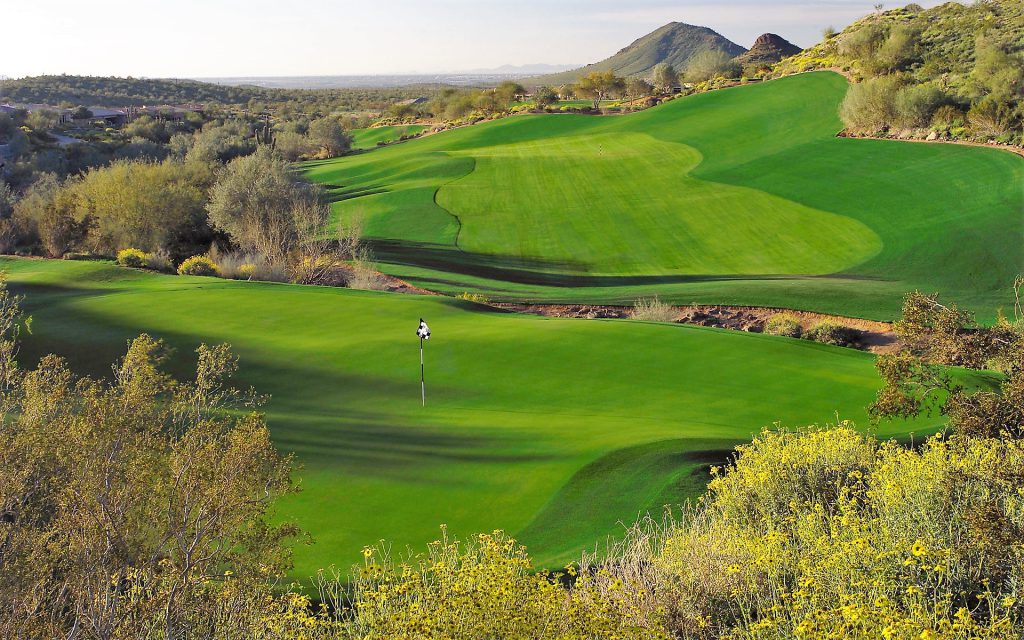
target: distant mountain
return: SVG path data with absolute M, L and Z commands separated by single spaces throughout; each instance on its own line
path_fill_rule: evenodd
M 530 83 L 556 85 L 575 82 L 579 77 L 595 71 L 612 71 L 621 76 L 649 76 L 656 65 L 663 62 L 671 64 L 678 70 L 684 70 L 692 58 L 705 51 L 712 50 L 722 51 L 731 58 L 744 54 L 747 50 L 709 28 L 677 22 L 672 22 L 639 39 L 609 58 L 577 69 L 528 79 Z
M 515 65 L 507 64 L 494 68 L 484 68 L 467 70 L 458 73 L 465 74 L 525 75 L 548 74 L 558 73 L 569 70 L 579 66 L 575 64 L 546 64 L 538 63 L 534 64 Z
M 769 67 L 785 58 L 801 53 L 802 48 L 795 45 L 778 35 L 769 32 L 758 37 L 750 50 L 737 56 L 736 61 L 740 63 L 744 69 L 753 68 Z

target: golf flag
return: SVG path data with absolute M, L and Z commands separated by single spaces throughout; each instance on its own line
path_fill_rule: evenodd
M 425 406 L 425 386 L 424 369 L 423 346 L 424 341 L 429 339 L 430 335 L 430 331 L 428 326 L 422 318 L 421 319 L 416 334 L 420 340 L 420 353 L 421 375 L 421 400 L 422 406 Z

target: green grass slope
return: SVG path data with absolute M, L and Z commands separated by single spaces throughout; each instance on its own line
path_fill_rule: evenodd
M 356 150 L 363 150 L 376 147 L 378 143 L 398 141 L 403 135 L 414 135 L 421 132 L 428 127 L 424 125 L 401 125 L 397 126 L 385 126 L 357 129 L 351 130 L 353 140 L 352 148 Z
M 449 132 L 359 156 L 306 164 L 304 174 L 329 186 L 337 216 L 362 215 L 384 271 L 440 292 L 477 291 L 494 299 L 547 302 L 629 303 L 639 296 L 657 294 L 680 305 L 696 302 L 788 307 L 879 319 L 895 317 L 903 294 L 916 288 L 941 292 L 989 318 L 1005 303 L 1012 278 L 1024 268 L 1024 160 L 1005 152 L 959 146 L 839 139 L 837 110 L 848 85 L 838 74 L 819 72 L 689 97 L 629 116 L 544 115 L 509 118 Z
M 277 445 L 300 460 L 303 491 L 280 505 L 281 517 L 296 519 L 316 542 L 297 549 L 297 576 L 334 563 L 345 567 L 358 558 L 360 547 L 387 538 L 399 549 L 433 540 L 441 522 L 460 534 L 503 528 L 520 536 L 543 565 L 555 566 L 619 529 L 615 523 L 694 495 L 703 488 L 708 463 L 724 461 L 730 448 L 771 423 L 798 425 L 835 420 L 836 413 L 868 425 L 864 410 L 879 386 L 871 355 L 802 341 L 693 327 L 623 321 L 583 321 L 514 315 L 444 298 L 160 275 L 118 268 L 106 263 L 4 259 L 0 263 L 34 319 L 20 356 L 28 365 L 48 351 L 65 355 L 77 369 L 105 376 L 129 339 L 144 331 L 167 340 L 177 350 L 171 364 L 183 375 L 193 363 L 193 350 L 201 341 L 231 343 L 241 359 L 240 381 L 272 396 L 267 417 Z M 426 349 L 427 407 L 420 407 L 418 347 L 413 328 L 420 317 L 428 319 L 434 334 Z M 881 435 L 928 431 L 934 424 L 921 422 L 911 425 L 880 425 Z

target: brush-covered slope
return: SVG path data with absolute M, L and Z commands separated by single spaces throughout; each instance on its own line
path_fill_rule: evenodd
M 1009 285 L 1024 268 L 1024 159 L 1002 151 L 958 146 L 835 138 L 842 125 L 836 112 L 849 85 L 839 74 L 821 72 L 692 96 L 629 116 L 545 115 L 514 117 L 439 134 L 357 156 L 306 164 L 305 175 L 328 186 L 338 218 L 361 215 L 383 270 L 427 288 L 450 293 L 473 291 L 502 300 L 631 304 L 637 297 L 655 295 L 682 305 L 696 302 L 788 307 L 880 319 L 895 318 L 904 294 L 915 289 L 938 291 L 989 317 L 1008 302 Z
M 970 3 L 949 2 L 926 10 L 915 4 L 869 15 L 815 46 L 778 64 L 774 73 L 785 74 L 819 68 L 841 68 L 851 76 L 864 83 L 843 107 L 844 121 L 850 131 L 859 134 L 900 131 L 918 137 L 928 136 L 1024 146 L 1024 3 L 1020 0 L 988 0 Z
M 664 62 L 672 65 L 678 70 L 684 70 L 694 56 L 706 51 L 720 51 L 732 57 L 745 53 L 745 49 L 709 28 L 677 22 L 672 22 L 640 38 L 609 58 L 578 69 L 543 76 L 525 81 L 530 84 L 556 85 L 573 83 L 580 77 L 596 71 L 612 71 L 621 76 L 650 76 L 655 66 Z
M 0 263 L 33 319 L 18 360 L 29 367 L 45 352 L 64 354 L 78 370 L 105 377 L 130 338 L 144 332 L 166 340 L 175 348 L 171 365 L 181 376 L 193 368 L 197 344 L 229 342 L 240 357 L 239 384 L 269 395 L 268 423 L 278 448 L 298 455 L 302 492 L 279 505 L 279 517 L 293 519 L 312 535 L 313 544 L 296 548 L 297 578 L 329 565 L 348 568 L 363 547 L 387 539 L 397 551 L 435 539 L 441 523 L 460 536 L 500 528 L 519 535 L 542 566 L 558 567 L 648 509 L 658 512 L 702 491 L 709 464 L 725 461 L 731 447 L 776 421 L 792 426 L 834 420 L 836 414 L 869 425 L 864 411 L 879 385 L 870 354 L 797 340 L 695 327 L 623 321 L 587 321 L 515 315 L 444 298 L 160 275 L 91 262 L 2 259 Z M 418 343 L 412 333 L 420 316 L 429 322 L 434 335 L 426 346 L 426 407 L 420 407 Z M 882 423 L 880 435 L 929 431 L 937 421 L 922 421 L 911 425 Z

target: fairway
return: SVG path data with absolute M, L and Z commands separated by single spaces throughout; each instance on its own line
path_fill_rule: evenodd
M 173 367 L 181 375 L 194 365 L 192 350 L 201 342 L 230 342 L 241 358 L 240 381 L 272 396 L 267 417 L 277 446 L 298 455 L 303 491 L 280 505 L 280 517 L 295 519 L 316 542 L 296 548 L 297 577 L 333 563 L 345 567 L 358 559 L 360 548 L 386 538 L 398 550 L 435 539 L 440 523 L 461 535 L 501 528 L 520 536 L 542 566 L 558 566 L 649 509 L 679 502 L 703 490 L 708 464 L 724 462 L 731 448 L 765 426 L 834 422 L 837 414 L 869 426 L 864 410 L 879 385 L 870 354 L 796 340 L 686 326 L 622 321 L 587 321 L 516 315 L 439 297 L 385 294 L 338 289 L 159 275 L 93 262 L 2 259 L 14 290 L 23 294 L 34 323 L 19 357 L 29 366 L 47 351 L 63 354 L 80 370 L 105 377 L 130 338 L 147 331 L 176 347 Z M 429 322 L 434 335 L 426 347 L 427 407 L 420 408 L 418 343 L 413 333 L 420 316 Z M 880 424 L 880 436 L 929 431 L 937 424 L 923 421 L 908 425 Z
M 303 165 L 306 177 L 326 184 L 338 219 L 361 216 L 383 270 L 423 287 L 446 293 L 476 291 L 496 300 L 629 304 L 638 297 L 655 294 L 678 304 L 714 303 L 788 307 L 877 319 L 896 317 L 903 294 L 914 289 L 941 292 L 990 320 L 1006 304 L 1014 276 L 1024 270 L 1024 160 L 1007 152 L 969 147 L 835 138 L 842 126 L 837 113 L 848 83 L 836 73 L 817 72 L 678 99 L 640 113 L 616 117 L 563 114 L 518 116 L 467 127 L 365 154 Z

